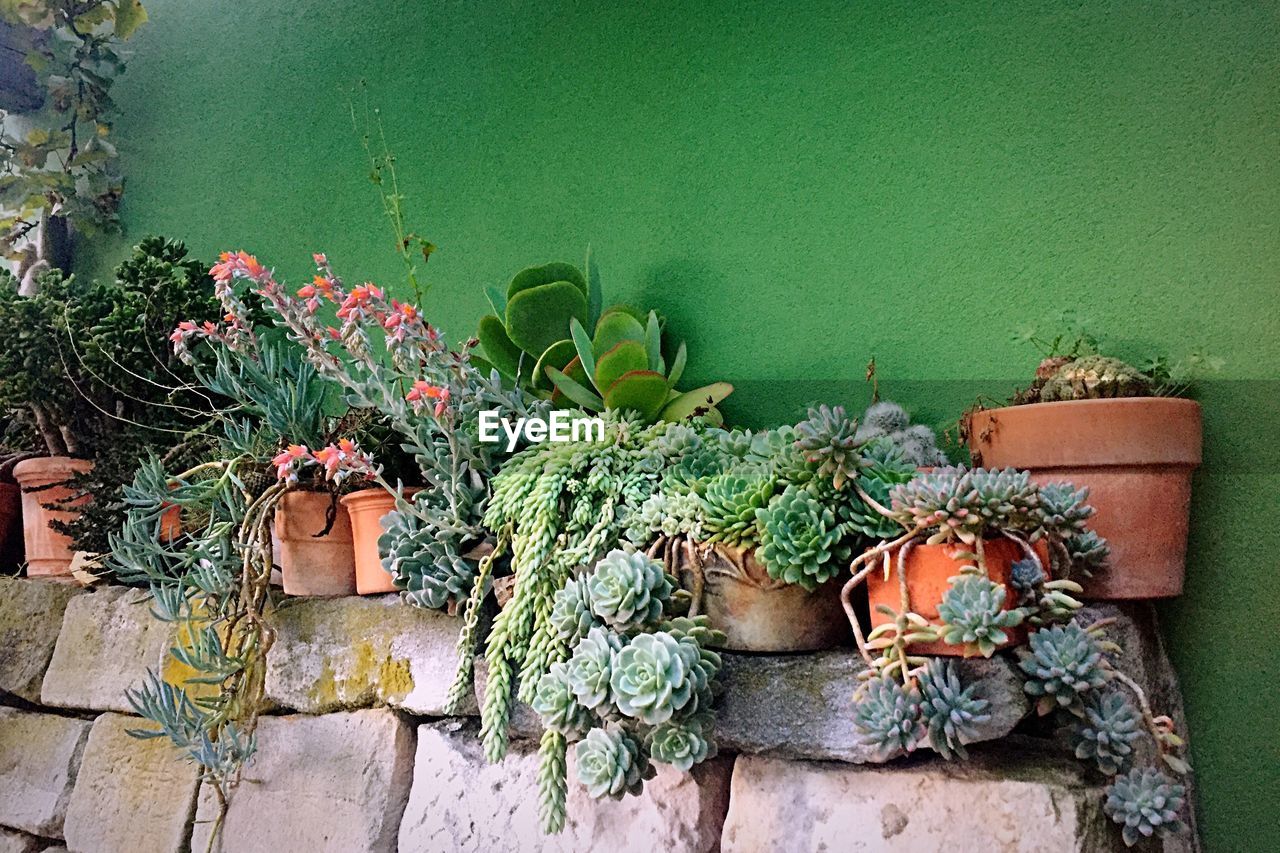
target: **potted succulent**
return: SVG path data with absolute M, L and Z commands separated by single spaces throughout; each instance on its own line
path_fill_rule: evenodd
M 1183 589 L 1192 475 L 1201 460 L 1202 425 L 1200 405 L 1182 396 L 1188 389 L 1187 372 L 1197 366 L 1213 366 L 1214 360 L 1199 353 L 1174 366 L 1157 359 L 1141 369 L 1096 352 L 1096 341 L 1087 335 L 1061 336 L 1049 341 L 1030 335 L 1045 354 L 1031 386 L 1015 395 L 1008 406 L 969 411 L 962 424 L 975 464 L 993 467 L 1012 466 L 1030 471 L 1035 482 L 1067 480 L 1089 488 L 1096 515 L 1092 524 L 1111 544 L 1114 570 L 1086 581 L 1084 596 L 1096 599 L 1146 599 L 1177 596 Z

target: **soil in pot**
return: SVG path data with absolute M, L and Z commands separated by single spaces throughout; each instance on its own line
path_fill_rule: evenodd
M 1082 581 L 1085 598 L 1111 600 L 1163 598 L 1181 594 L 1184 582 L 1192 475 L 1201 460 L 1202 427 L 1200 406 L 1193 401 L 1167 398 L 1128 398 L 1050 402 L 982 411 L 972 415 L 969 443 L 976 462 L 989 467 L 1013 467 L 1029 470 L 1035 483 L 1062 482 L 1089 487 L 1089 502 L 1097 511 L 1089 524 L 1111 547 L 1110 567 Z
M 355 580 L 357 594 L 364 595 L 386 593 L 396 591 L 391 574 L 383 568 L 378 541 L 383 531 L 381 519 L 395 509 L 395 497 L 383 488 L 359 490 L 341 498 L 341 502 L 349 515 L 354 542 Z
M 910 548 L 902 562 L 906 576 L 910 609 L 935 624 L 939 623 L 938 607 L 950 586 L 950 578 L 957 576 L 963 566 L 974 564 L 970 559 L 957 559 L 956 554 L 973 553 L 973 546 L 956 544 L 916 545 Z M 1010 585 L 1013 563 L 1024 556 L 1021 545 L 1002 538 L 984 542 L 984 557 L 990 579 L 1006 588 L 1005 610 L 1016 606 L 1017 594 Z M 871 624 L 873 628 L 893 622 L 892 618 L 878 611 L 877 605 L 885 605 L 897 612 L 903 611 L 898 573 L 898 551 L 892 553 L 892 570 L 887 582 L 882 571 L 876 571 L 867 576 L 866 585 L 871 612 Z M 964 656 L 964 647 L 939 641 L 913 644 L 909 647 L 912 653 L 926 655 Z M 1025 630 L 1021 627 L 1007 630 L 1010 639 L 1005 647 L 1025 641 Z
M 28 576 L 70 578 L 74 547 L 69 537 L 52 529 L 48 522 L 55 520 L 70 522 L 78 516 L 74 510 L 52 510 L 45 505 L 69 499 L 74 493 L 72 489 L 59 485 L 75 474 L 92 470 L 92 461 L 67 457 L 37 457 L 20 461 L 14 468 L 13 475 L 22 491 L 21 500 L 24 542 Z M 86 496 L 76 503 L 84 502 L 90 499 Z
M 356 592 L 354 548 L 350 518 L 341 503 L 336 506 L 333 524 L 327 533 L 318 536 L 325 528 L 332 497 L 328 492 L 297 491 L 285 492 L 276 508 L 274 524 L 278 544 L 277 561 L 281 569 L 283 588 L 286 594 L 300 596 L 329 596 L 350 595 Z
M 694 543 L 688 547 L 697 549 L 703 580 L 703 592 L 700 612 L 708 616 L 712 626 L 726 634 L 725 649 L 758 652 L 794 652 L 826 649 L 847 643 L 851 635 L 839 598 L 841 583 L 837 581 L 828 582 L 811 593 L 802 587 L 773 579 L 755 558 L 755 550 L 717 544 L 707 546 Z M 679 547 L 678 552 L 681 581 L 690 589 L 693 566 L 687 548 Z

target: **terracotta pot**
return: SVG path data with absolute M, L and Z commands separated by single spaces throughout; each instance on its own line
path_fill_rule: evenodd
M 14 483 L 0 483 L 0 572 L 13 573 L 9 570 L 23 562 L 22 536 L 18 532 L 21 526 L 22 511 L 21 506 L 21 489 Z
M 991 468 L 1010 466 L 1029 470 L 1035 483 L 1066 481 L 1090 488 L 1089 501 L 1098 511 L 1089 524 L 1111 544 L 1111 567 L 1082 582 L 1088 599 L 1149 599 L 1180 595 L 1183 589 L 1192 474 L 1201 461 L 1202 426 L 1200 405 L 1192 401 L 1166 398 L 1130 398 L 1042 403 L 977 412 L 972 419 L 969 444 L 976 462 Z
M 841 584 L 836 580 L 823 585 L 813 592 L 773 579 L 755 558 L 755 550 L 717 544 L 710 546 L 695 545 L 701 556 L 704 582 L 701 612 L 708 616 L 713 627 L 724 632 L 727 638 L 723 648 L 742 651 L 769 652 L 791 652 L 827 649 L 847 642 L 850 630 L 839 598 Z M 688 587 L 690 577 L 688 555 L 681 549 L 681 576 Z
M 92 461 L 65 457 L 37 457 L 24 460 L 15 466 L 13 473 L 22 491 L 21 503 L 28 576 L 71 577 L 70 568 L 74 554 L 72 542 L 69 537 L 50 528 L 49 522 L 55 520 L 70 522 L 77 517 L 77 512 L 49 509 L 44 505 L 70 498 L 74 492 L 66 486 L 43 487 L 66 480 L 75 474 L 92 470 Z M 87 496 L 76 503 L 82 503 L 88 500 Z
M 374 488 L 351 493 L 341 498 L 341 502 L 348 512 L 354 540 L 355 580 L 357 593 L 361 595 L 379 594 L 396 591 L 391 574 L 383 568 L 378 541 L 383 531 L 381 519 L 395 509 L 395 497 L 384 489 Z
M 325 492 L 289 491 L 284 494 L 276 508 L 274 521 L 275 531 L 279 544 L 277 561 L 281 568 L 283 588 L 286 594 L 300 596 L 329 596 L 350 595 L 356 592 L 353 540 L 351 524 L 347 511 L 339 504 L 332 528 L 324 537 L 315 535 L 324 529 L 326 516 L 332 497 Z
M 935 624 L 939 623 L 938 607 L 950 586 L 949 579 L 959 574 L 962 566 L 972 564 L 972 560 L 954 558 L 956 553 L 973 553 L 973 546 L 957 544 L 916 545 L 908 551 L 903 562 L 911 610 Z M 1012 564 L 1024 556 L 1021 547 L 1008 539 L 996 539 L 984 542 L 984 556 L 989 578 L 1006 588 L 1005 610 L 1016 606 L 1017 595 L 1010 585 Z M 892 554 L 893 569 L 887 582 L 882 571 L 871 572 L 866 581 L 873 628 L 894 621 L 889 617 L 877 611 L 877 605 L 886 605 L 896 611 L 902 611 L 900 584 L 897 570 L 898 558 L 896 549 Z M 939 641 L 913 644 L 909 647 L 913 653 L 929 655 L 964 656 L 964 647 Z M 1020 627 L 1007 630 L 1010 638 L 1005 647 L 1025 641 L 1025 630 Z

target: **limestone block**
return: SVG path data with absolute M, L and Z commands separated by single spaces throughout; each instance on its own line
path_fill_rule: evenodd
M 257 730 L 258 752 L 229 798 L 225 822 L 215 850 L 236 853 L 259 850 L 280 853 L 395 851 L 397 832 L 413 778 L 414 730 L 400 715 L 388 710 L 366 710 L 315 716 L 261 717 Z M 217 808 L 212 791 L 204 790 L 201 795 L 191 846 L 195 850 L 205 850 Z
M 127 730 L 151 726 L 137 718 L 111 713 L 100 715 L 92 725 L 65 820 L 65 838 L 69 849 L 77 851 L 170 851 L 186 849 L 197 789 L 197 769 L 164 738 L 140 740 L 129 735 Z
M 437 716 L 445 714 L 445 700 L 453 681 L 457 661 L 456 646 L 461 621 L 439 612 L 404 605 L 396 595 L 293 600 L 273 614 L 272 623 L 278 635 L 269 655 L 266 685 L 268 698 L 281 706 L 313 714 L 385 704 L 420 715 Z M 470 705 L 460 712 L 475 713 Z
M 63 825 L 85 742 L 91 726 L 91 722 L 46 714 L 0 707 L 0 824 L 45 837 L 62 837 Z
M 67 606 L 62 628 L 43 683 L 40 703 L 54 707 L 128 712 L 132 710 L 125 696 L 125 691 L 142 685 L 148 669 L 164 673 L 174 633 L 172 625 L 157 620 L 151 615 L 148 597 L 144 591 L 122 587 L 108 587 L 74 597 Z
M 40 850 L 46 842 L 45 840 L 19 831 L 0 827 L 0 853 L 35 853 Z M 46 848 L 50 851 L 55 848 Z
M 7 693 L 33 703 L 39 703 L 42 683 L 62 626 L 64 613 L 69 601 L 83 590 L 77 585 L 53 580 L 0 577 L 0 650 L 0 695 Z

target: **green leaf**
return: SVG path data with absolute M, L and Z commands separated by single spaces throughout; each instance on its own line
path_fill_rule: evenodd
M 480 319 L 477 337 L 488 361 L 503 375 L 512 380 L 517 379 L 524 354 L 510 339 L 500 319 L 494 315 L 486 315 Z
M 582 385 L 570 378 L 562 371 L 551 366 L 547 372 L 557 390 L 581 407 L 591 411 L 602 411 L 605 407 L 604 401 Z
M 501 290 L 493 286 L 488 286 L 485 290 L 486 295 L 495 315 L 500 317 L 504 317 L 506 313 L 506 297 Z
M 126 40 L 144 23 L 148 20 L 148 15 L 140 0 L 119 0 L 115 17 L 115 35 L 122 40 Z
M 717 382 L 683 393 L 664 407 L 659 416 L 663 421 L 681 421 L 712 409 L 733 391 L 733 386 L 725 382 Z
M 667 393 L 666 377 L 659 373 L 645 370 L 634 370 L 624 374 L 610 385 L 604 396 L 605 406 L 611 410 L 633 410 L 638 412 L 647 420 L 653 420 L 662 409 Z
M 527 268 L 517 273 L 508 286 L 507 297 L 509 301 L 520 292 L 556 282 L 570 282 L 581 291 L 585 305 L 588 294 L 587 284 L 582 272 L 571 264 L 560 262 L 554 262 L 543 265 Z
M 554 387 L 546 373 L 546 367 L 558 367 L 563 370 L 575 356 L 574 346 L 572 341 L 565 339 L 553 344 L 545 350 L 539 358 L 533 371 L 531 385 L 536 390 L 551 392 Z
M 670 371 L 668 375 L 668 382 L 670 387 L 674 388 L 682 376 L 687 360 L 687 351 L 685 343 L 682 341 L 679 346 Z
M 569 337 L 571 318 L 584 319 L 586 315 L 586 297 L 576 284 L 563 280 L 519 290 L 508 298 L 505 327 L 508 335 L 514 344 L 535 357 L 545 351 L 551 344 Z
M 588 290 L 588 323 L 594 327 L 598 321 L 602 307 L 602 287 L 598 267 L 594 262 L 591 250 L 588 245 L 583 270 L 587 280 Z
M 648 359 L 643 342 L 631 340 L 624 340 L 599 357 L 593 377 L 596 388 L 606 392 L 607 401 L 607 390 L 624 374 L 634 371 L 648 371 Z
M 661 373 L 666 373 L 661 351 L 661 331 L 658 321 L 656 312 L 650 311 L 647 320 L 645 342 L 649 370 Z
M 604 312 L 596 326 L 593 338 L 593 353 L 598 358 L 621 342 L 627 340 L 641 342 L 645 341 L 645 327 L 627 310 L 614 306 Z
M 580 364 L 588 377 L 594 375 L 595 369 L 595 359 L 592 342 L 587 335 L 586 331 L 581 322 L 574 318 L 570 324 L 571 335 Z

